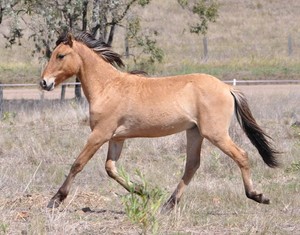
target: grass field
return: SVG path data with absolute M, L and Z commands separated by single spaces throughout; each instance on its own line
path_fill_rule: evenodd
M 89 133 L 87 122 L 87 108 L 85 104 L 79 105 L 72 101 L 64 103 L 46 100 L 42 103 L 24 101 L 17 103 L 12 103 L 0 122 L 0 234 L 138 234 L 145 231 L 139 223 L 131 221 L 125 212 L 123 200 L 128 193 L 120 186 L 106 175 L 104 167 L 107 145 L 103 146 L 82 172 L 78 175 L 68 198 L 59 209 L 47 209 L 46 205 L 64 179 L 72 163 L 82 148 Z M 261 126 L 273 137 L 275 146 L 283 153 L 279 156 L 283 166 L 278 169 L 268 169 L 234 120 L 230 129 L 231 135 L 236 142 L 249 153 L 254 183 L 257 189 L 263 191 L 271 200 L 271 205 L 261 205 L 247 199 L 244 193 L 239 169 L 231 160 L 207 141 L 203 145 L 201 167 L 186 191 L 178 208 L 170 214 L 154 214 L 158 227 L 156 234 L 300 234 L 299 192 L 300 188 L 299 178 L 300 166 L 300 128 L 292 125 L 299 117 L 299 86 L 251 86 L 240 87 L 246 94 L 254 114 Z M 185 134 L 181 134 L 155 139 L 132 139 L 127 141 L 118 166 L 124 168 L 133 179 L 140 180 L 135 174 L 136 169 L 142 171 L 150 189 L 157 187 L 169 196 L 176 186 L 182 175 L 185 159 Z M 153 234 L 149 228 L 148 234 Z
M 298 11 L 300 2 L 296 0 L 289 0 L 287 4 L 279 0 L 262 1 L 228 0 L 220 0 L 219 16 L 216 23 L 210 24 L 207 36 L 209 54 L 208 59 L 203 59 L 203 53 L 202 36 L 189 33 L 188 26 L 197 19 L 188 12 L 183 10 L 175 0 L 157 0 L 151 2 L 146 8 L 136 8 L 131 14 L 139 14 L 141 18 L 141 25 L 145 33 L 157 30 L 157 44 L 164 52 L 165 56 L 163 62 L 158 64 L 149 72 L 155 75 L 162 74 L 171 74 L 195 72 L 205 72 L 217 76 L 222 79 L 251 79 L 281 78 L 299 79 L 300 60 L 299 27 L 300 15 Z M 4 21 L 0 26 L 0 82 L 13 83 L 36 82 L 39 77 L 43 62 L 40 63 L 38 59 L 41 55 L 32 56 L 33 43 L 27 38 L 30 34 L 24 25 L 25 38 L 21 42 L 23 46 L 17 46 L 10 49 L 5 49 L 6 42 L 1 33 L 7 33 L 8 22 Z M 123 27 L 117 27 L 113 47 L 118 54 L 124 54 L 124 31 Z M 132 57 L 124 62 L 131 68 L 134 68 Z M 288 51 L 288 38 L 291 38 L 291 55 Z
M 276 148 L 282 152 L 280 159 L 282 166 L 278 169 L 268 169 L 235 120 L 232 123 L 230 133 L 236 143 L 248 152 L 251 162 L 254 185 L 271 199 L 271 205 L 260 205 L 246 198 L 239 170 L 235 163 L 207 141 L 203 145 L 201 166 L 185 193 L 179 206 L 170 214 L 154 213 L 155 230 L 140 222 L 134 221 L 128 215 L 125 204 L 128 193 L 119 185 L 107 176 L 104 168 L 107 146 L 104 145 L 76 178 L 69 196 L 59 209 L 47 209 L 46 205 L 63 181 L 72 164 L 84 145 L 90 132 L 88 125 L 88 110 L 86 102 L 80 105 L 71 100 L 64 102 L 52 100 L 19 100 L 5 101 L 4 112 L 0 122 L 0 235 L 9 234 L 139 234 L 143 233 L 174 234 L 300 234 L 300 185 L 299 181 L 300 165 L 300 127 L 292 124 L 300 120 L 300 101 L 299 85 L 284 85 L 280 86 L 250 86 L 240 87 L 246 94 L 255 117 L 261 125 L 273 138 Z M 205 72 L 223 79 L 298 79 L 300 74 L 299 15 L 300 0 L 289 0 L 287 4 L 279 0 L 260 1 L 228 0 L 221 0 L 220 15 L 216 23 L 211 26 L 208 34 L 209 58 L 203 59 L 202 37 L 188 33 L 187 20 L 193 18 L 181 9 L 173 0 L 151 2 L 151 6 L 138 10 L 142 16 L 142 25 L 145 30 L 157 29 L 158 33 L 157 43 L 165 52 L 164 62 L 155 67 L 154 74 L 179 74 L 197 72 Z M 127 140 L 118 166 L 124 169 L 136 181 L 147 182 L 149 190 L 158 189 L 167 196 L 173 192 L 182 175 L 185 162 L 185 134 L 181 133 L 176 135 L 154 139 L 135 139 Z M 37 83 L 43 63 L 39 63 L 37 57 L 31 58 L 32 44 L 24 39 L 22 46 L 4 50 L 5 41 L 0 37 L 0 83 Z M 113 48 L 120 54 L 124 53 L 124 36 L 122 29 L 118 29 Z M 292 37 L 293 47 L 292 55 L 288 55 L 288 37 Z M 134 173 L 138 170 L 144 173 L 143 179 Z M 0 24 L 0 33 L 5 32 L 5 24 Z M 126 64 L 132 65 L 132 60 L 127 60 Z

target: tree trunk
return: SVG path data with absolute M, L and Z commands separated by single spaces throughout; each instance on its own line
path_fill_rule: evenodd
M 113 24 L 112 23 L 110 30 L 109 36 L 107 42 L 108 45 L 111 46 L 113 41 L 115 29 L 115 26 L 117 25 Z
M 99 39 L 103 41 L 104 42 L 106 42 L 107 32 L 107 23 L 108 5 L 108 0 L 100 0 L 99 3 Z
M 99 0 L 93 0 L 93 4 L 91 22 L 91 35 L 92 33 L 93 37 L 96 37 L 97 36 L 97 32 L 99 28 Z
M 3 88 L 4 87 L 0 86 L 0 121 L 2 119 L 3 113 L 3 103 L 4 105 L 3 98 Z M 0 84 L 1 86 L 1 82 Z
M 4 8 L 2 8 L 2 4 L 0 4 L 0 25 L 2 22 L 3 14 Z
M 128 38 L 126 35 L 125 40 L 125 57 L 128 58 L 129 58 L 130 55 L 129 50 L 129 45 Z
M 83 4 L 82 13 L 82 31 L 86 31 L 87 29 L 87 13 L 88 5 L 88 1 L 83 1 L 82 4 Z M 80 101 L 82 99 L 81 88 L 81 84 L 75 84 L 75 97 L 76 101 Z M 76 83 L 80 83 L 80 81 L 78 77 L 76 77 Z
M 83 4 L 82 15 L 82 31 L 86 31 L 87 29 L 87 15 L 88 1 L 86 0 L 81 4 Z
M 204 56 L 204 60 L 207 60 L 208 58 L 208 43 L 207 38 L 205 35 L 203 38 L 203 42 Z

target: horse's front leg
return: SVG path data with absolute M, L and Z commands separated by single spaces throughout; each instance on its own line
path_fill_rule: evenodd
M 84 148 L 73 164 L 67 177 L 62 185 L 59 189 L 57 193 L 53 196 L 48 204 L 47 208 L 54 208 L 58 207 L 61 203 L 67 196 L 69 192 L 72 183 L 75 177 L 84 167 L 88 161 L 92 158 L 95 153 L 107 140 L 105 137 L 96 131 L 93 131 L 90 135 L 88 140 Z

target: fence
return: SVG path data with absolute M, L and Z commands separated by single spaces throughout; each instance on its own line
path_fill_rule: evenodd
M 1 101 L 1 100 L 5 99 L 4 94 L 4 89 L 7 88 L 6 91 L 10 91 L 11 90 L 15 92 L 16 92 L 16 89 L 19 89 L 21 91 L 25 91 L 30 89 L 34 91 L 40 91 L 40 94 L 39 99 L 43 100 L 45 98 L 44 93 L 45 95 L 45 92 L 41 90 L 38 84 L 1 84 L 0 82 L 0 103 Z M 80 85 L 80 83 L 75 83 L 75 82 L 73 83 L 63 83 L 61 87 L 60 94 L 60 100 L 64 100 L 66 97 L 66 89 L 68 86 L 72 86 L 72 87 L 76 85 Z M 35 96 L 34 99 L 37 99 Z M 51 95 L 48 96 L 51 97 Z M 8 97 L 7 99 L 9 99 Z M 10 99 L 12 99 L 11 97 Z M 16 99 L 18 99 L 17 97 Z
M 3 115 L 4 111 L 4 101 L 11 100 L 24 100 L 45 100 L 52 99 L 63 101 L 67 99 L 74 98 L 75 96 L 75 91 L 72 95 L 66 93 L 67 87 L 73 87 L 76 85 L 80 85 L 80 83 L 63 83 L 61 87 L 61 89 L 56 89 L 52 92 L 49 92 L 41 90 L 38 84 L 1 84 L 0 82 L 0 120 Z
M 230 80 L 224 81 L 225 83 L 230 84 L 235 86 L 240 85 L 274 85 L 295 84 L 300 84 L 300 80 L 240 80 L 232 79 L 234 80 Z M 0 82 L 0 119 L 3 115 L 4 100 L 5 100 L 9 99 L 8 96 L 6 99 L 4 89 L 11 90 L 16 93 L 15 89 L 19 89 L 24 91 L 24 88 L 33 88 L 37 89 L 35 90 L 36 92 L 39 88 L 38 84 L 1 84 Z M 68 97 L 66 97 L 66 91 L 67 87 L 72 87 L 72 89 L 75 85 L 79 85 L 81 83 L 77 83 L 73 82 L 75 83 L 63 83 L 60 90 L 56 89 L 56 93 L 60 93 L 59 98 L 55 98 L 60 100 L 62 101 L 66 99 L 68 99 Z M 48 94 L 48 98 L 46 97 L 45 92 L 40 90 L 40 95 L 32 99 L 41 99 L 39 100 L 48 99 L 53 99 L 53 92 L 46 93 Z M 74 91 L 72 99 L 76 96 Z M 15 98 L 11 98 L 10 99 L 14 99 Z M 27 98 L 23 98 L 21 99 L 25 99 Z

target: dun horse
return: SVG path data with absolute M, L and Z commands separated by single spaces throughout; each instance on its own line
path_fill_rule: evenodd
M 158 137 L 174 134 L 185 130 L 187 139 L 186 162 L 184 174 L 177 187 L 165 205 L 165 209 L 172 209 L 179 201 L 185 188 L 190 182 L 200 164 L 200 152 L 203 139 L 207 139 L 235 161 L 240 168 L 245 190 L 246 196 L 259 203 L 269 204 L 269 199 L 254 189 L 250 174 L 250 170 L 247 153 L 233 142 L 229 135 L 228 131 L 231 119 L 234 111 L 242 128 L 252 143 L 257 149 L 265 163 L 270 167 L 279 166 L 276 157 L 277 153 L 269 143 L 269 137 L 258 125 L 252 115 L 244 95 L 239 91 L 212 76 L 204 74 L 194 74 L 151 78 L 140 75 L 123 72 L 116 69 L 114 65 L 122 66 L 123 62 L 118 54 L 114 52 L 105 44 L 95 39 L 89 33 L 82 33 L 75 37 L 70 34 L 60 38 L 47 66 L 43 72 L 40 84 L 42 88 L 49 91 L 73 75 L 79 76 L 84 93 L 89 103 L 90 123 L 91 133 L 84 148 L 73 164 L 67 177 L 58 191 L 49 202 L 48 207 L 58 207 L 67 196 L 74 178 L 104 143 L 109 142 L 107 157 L 105 168 L 109 176 L 111 177 L 129 191 L 132 185 L 120 176 L 115 165 L 120 156 L 125 139 L 137 137 Z M 135 193 L 141 193 L 140 189 L 136 187 Z

